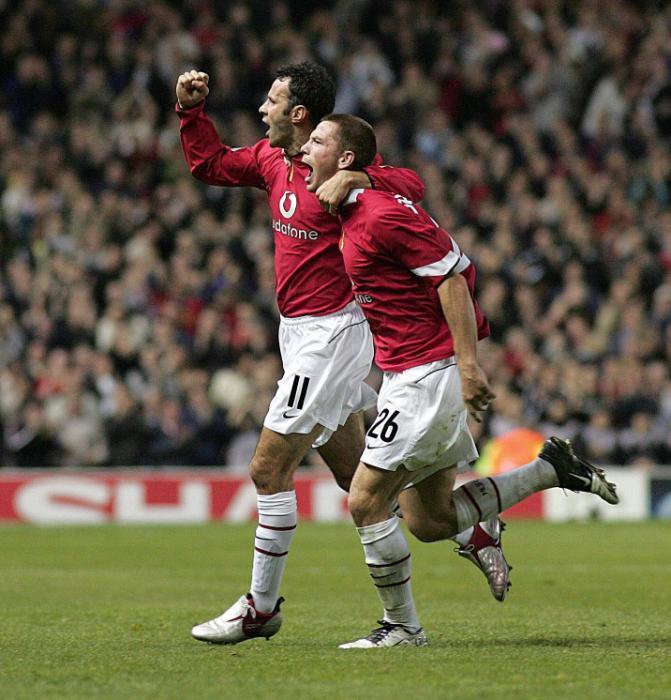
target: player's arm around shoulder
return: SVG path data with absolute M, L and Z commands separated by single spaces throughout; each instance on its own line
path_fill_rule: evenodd
M 209 76 L 204 72 L 192 70 L 181 74 L 177 80 L 176 89 L 177 102 L 176 110 L 180 120 L 180 137 L 185 158 L 190 171 L 196 178 L 209 184 L 225 186 L 250 186 L 265 189 L 265 179 L 263 175 L 263 148 L 266 142 L 262 141 L 252 147 L 232 148 L 222 143 L 212 121 L 204 112 L 205 99 L 209 94 Z
M 417 202 L 424 198 L 425 186 L 420 177 L 413 170 L 382 165 L 378 154 L 379 161 L 367 167 L 360 171 L 342 170 L 333 175 L 316 190 L 316 195 L 323 207 L 330 213 L 334 214 L 352 189 L 371 189 L 393 193 L 398 193 L 413 202 Z
M 335 215 L 338 208 L 348 195 L 350 191 L 358 189 L 367 189 L 371 188 L 371 181 L 367 174 L 362 171 L 340 170 L 332 176 L 318 187 L 315 194 L 323 207 L 328 213 Z

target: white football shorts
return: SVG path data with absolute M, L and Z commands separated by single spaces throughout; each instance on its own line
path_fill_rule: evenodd
M 397 373 L 385 373 L 378 400 L 378 416 L 366 434 L 366 446 L 360 460 L 366 464 L 393 472 L 402 466 L 414 473 L 412 484 L 416 484 L 439 470 L 455 466 L 461 470 L 466 469 L 479 455 L 467 424 L 467 410 L 462 397 L 460 377 L 454 357 L 416 367 Z
M 363 382 L 370 370 L 374 352 L 371 331 L 363 313 L 354 301 L 339 311 L 325 316 L 282 317 L 279 330 L 279 341 L 284 373 L 264 421 L 265 427 L 281 434 L 308 434 L 318 423 L 326 429 L 315 441 L 314 447 L 322 446 L 351 414 L 374 406 L 377 398 L 375 391 Z

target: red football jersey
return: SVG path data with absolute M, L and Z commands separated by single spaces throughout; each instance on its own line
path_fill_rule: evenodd
M 266 138 L 250 147 L 234 148 L 222 144 L 212 123 L 203 111 L 203 103 L 189 110 L 178 110 L 182 146 L 190 170 L 195 177 L 209 184 L 227 186 L 251 186 L 266 190 L 271 210 L 275 242 L 276 293 L 280 312 L 287 317 L 310 315 L 319 316 L 338 311 L 352 300 L 352 291 L 338 247 L 342 230 L 338 218 L 327 214 L 315 196 L 306 190 L 305 177 L 308 171 L 300 155 L 288 159 L 282 149 L 270 146 Z M 365 169 L 374 187 L 400 193 L 416 202 L 424 197 L 423 181 L 412 170 L 375 165 Z
M 460 273 L 467 279 L 474 305 L 479 339 L 489 336 L 489 325 L 474 297 L 475 268 L 448 233 L 444 230 L 418 205 L 399 195 L 370 190 L 354 190 L 342 210 L 343 235 L 341 245 L 346 270 L 351 280 L 356 300 L 361 306 L 369 322 L 374 337 L 377 365 L 384 371 L 398 372 L 427 363 L 451 357 L 454 353 L 453 339 L 441 308 L 437 288 L 449 273 Z

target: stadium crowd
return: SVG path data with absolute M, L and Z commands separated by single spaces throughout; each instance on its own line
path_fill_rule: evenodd
M 492 326 L 492 338 L 483 345 L 482 360 L 497 395 L 493 410 L 475 430 L 480 443 L 520 425 L 573 440 L 595 462 L 648 466 L 671 461 L 671 10 L 651 2 L 528 0 L 463 2 L 347 0 L 317 2 L 270 0 L 239 2 L 100 0 L 0 2 L 0 408 L 2 465 L 244 465 L 249 459 L 281 369 L 276 342 L 278 314 L 274 299 L 273 237 L 264 192 L 204 187 L 191 177 L 182 158 L 173 86 L 179 73 L 195 66 L 211 75 L 207 110 L 227 144 L 251 144 L 263 135 L 258 110 L 279 64 L 313 58 L 330 67 L 339 82 L 336 110 L 358 114 L 373 123 L 385 162 L 414 167 L 427 182 L 425 205 L 477 263 L 479 298 Z

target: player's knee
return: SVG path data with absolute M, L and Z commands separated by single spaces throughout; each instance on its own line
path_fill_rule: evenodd
M 349 491 L 348 498 L 348 507 L 354 521 L 359 526 L 365 523 L 367 515 L 369 514 L 371 503 L 369 496 L 365 491 L 357 490 Z
M 329 469 L 332 473 L 339 487 L 349 493 L 352 480 L 359 463 L 359 458 L 363 450 L 363 442 L 359 448 L 358 444 L 355 439 L 349 450 L 341 451 L 336 455 L 331 451 L 328 452 L 320 451 L 321 456 L 323 457 Z
M 354 461 L 341 461 L 336 464 L 329 464 L 329 467 L 339 487 L 349 493 L 354 474 L 358 465 L 358 459 Z
M 424 519 L 420 520 L 409 520 L 407 523 L 410 531 L 419 541 L 427 543 L 444 540 L 449 536 L 444 526 L 440 523 Z
M 258 493 L 270 493 L 279 492 L 285 490 L 282 481 L 282 473 L 277 464 L 269 460 L 264 459 L 262 456 L 255 455 L 250 464 L 250 475 Z
M 258 492 L 262 493 L 272 489 L 275 482 L 274 475 L 268 472 L 259 466 L 252 463 L 250 466 L 250 476 Z
M 349 491 L 348 496 L 347 503 L 349 511 L 355 523 L 359 525 L 359 520 L 365 509 L 365 506 L 360 494 L 355 491 Z
M 382 521 L 389 517 L 390 508 L 390 504 L 384 501 L 378 494 L 355 488 L 349 492 L 348 499 L 348 506 L 353 519 L 357 526 L 364 526 Z
M 336 482 L 341 489 L 346 492 L 349 493 L 351 485 L 353 475 L 335 474 L 334 475 Z
M 439 541 L 446 538 L 438 530 L 430 528 L 421 528 L 415 531 L 410 530 L 418 540 L 422 542 L 427 543 Z

